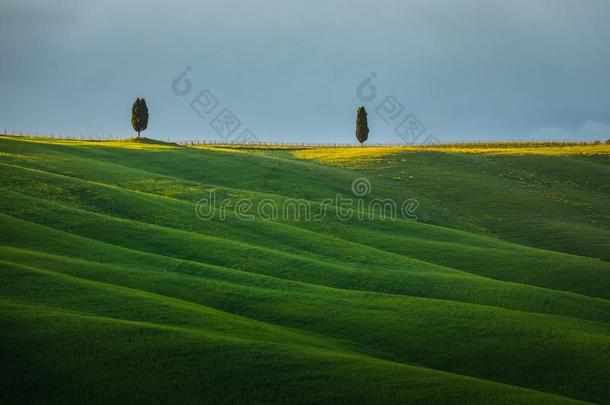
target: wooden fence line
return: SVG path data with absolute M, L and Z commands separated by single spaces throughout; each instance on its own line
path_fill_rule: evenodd
M 264 141 L 259 141 L 245 142 L 226 140 L 174 140 L 165 138 L 160 140 L 166 142 L 186 146 L 236 147 L 284 148 L 330 147 L 332 148 L 343 147 L 352 147 L 356 148 L 363 147 L 410 147 L 408 146 L 429 147 L 440 146 L 457 148 L 466 146 L 493 147 L 530 146 L 565 146 L 590 145 L 594 142 L 576 141 L 480 141 L 474 142 L 470 141 L 430 144 L 382 143 L 369 143 L 361 145 L 357 143 L 327 143 Z M 4 136 L 11 136 L 32 137 L 44 139 L 74 140 L 89 141 L 108 141 L 126 139 L 108 135 L 87 135 L 59 134 L 51 133 L 43 134 L 36 131 L 8 131 L 4 128 Z

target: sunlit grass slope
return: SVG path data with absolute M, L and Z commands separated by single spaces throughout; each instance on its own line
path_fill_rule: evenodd
M 555 403 L 585 401 L 602 403 L 610 401 L 610 299 L 608 155 L 602 153 L 526 154 L 374 149 L 240 150 L 183 147 L 153 143 L 54 141 L 1 137 L 0 142 L 0 348 L 0 402 L 50 401 L 69 402 L 334 402 Z M 300 198 L 318 209 L 323 199 L 349 195 L 355 178 L 367 178 L 372 189 L 363 199 L 418 199 L 417 220 L 338 219 L 332 205 L 326 218 L 318 221 L 290 218 L 242 220 L 234 210 L 237 199 L 279 203 Z M 224 218 L 198 219 L 195 204 L 212 193 L 220 200 L 230 199 Z
M 495 146 L 443 146 L 419 148 L 375 148 L 368 154 L 366 148 L 347 148 L 336 150 L 322 148 L 292 151 L 293 156 L 332 166 L 350 168 L 367 176 L 375 185 L 373 192 L 380 196 L 398 197 L 404 195 L 411 195 L 424 201 L 432 222 L 490 235 L 532 246 L 610 260 L 610 233 L 610 145 L 583 145 L 520 147 Z

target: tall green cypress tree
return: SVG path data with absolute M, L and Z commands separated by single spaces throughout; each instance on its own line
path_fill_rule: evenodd
M 138 132 L 137 138 L 140 138 L 140 132 L 146 129 L 148 122 L 149 114 L 145 99 L 143 98 L 136 98 L 133 104 L 132 108 L 132 112 L 131 121 L 133 129 Z
M 361 146 L 368 138 L 369 131 L 367 119 L 367 113 L 364 106 L 360 106 L 357 110 L 356 127 L 356 136 L 357 140 L 361 143 Z

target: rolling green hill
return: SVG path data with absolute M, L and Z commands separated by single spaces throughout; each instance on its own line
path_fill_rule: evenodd
M 506 150 L 387 148 L 203 148 L 134 141 L 98 142 L 48 140 L 0 136 L 0 375 L 0 402 L 277 402 L 281 403 L 344 402 L 527 403 L 610 402 L 610 151 L 608 147 Z M 369 219 L 364 208 L 377 201 L 418 201 L 412 215 L 391 220 L 374 211 Z M 297 201 L 324 218 L 284 215 L 266 220 L 257 207 L 286 207 Z M 340 207 L 323 202 L 338 195 L 361 202 L 350 219 L 340 218 Z M 371 186 L 365 195 L 353 196 L 352 185 L 357 178 Z M 199 202 L 214 196 L 215 204 Z M 242 211 L 239 201 L 251 203 Z

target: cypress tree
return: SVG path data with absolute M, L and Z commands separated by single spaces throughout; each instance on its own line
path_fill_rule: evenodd
M 137 138 L 140 138 L 140 132 L 146 129 L 147 127 L 149 115 L 147 106 L 144 98 L 136 98 L 133 104 L 132 108 L 132 112 L 131 121 L 133 129 L 138 132 Z
M 362 144 L 368 139 L 368 135 L 369 131 L 367 119 L 367 113 L 364 106 L 360 106 L 357 110 L 356 127 L 356 137 L 358 141 Z

